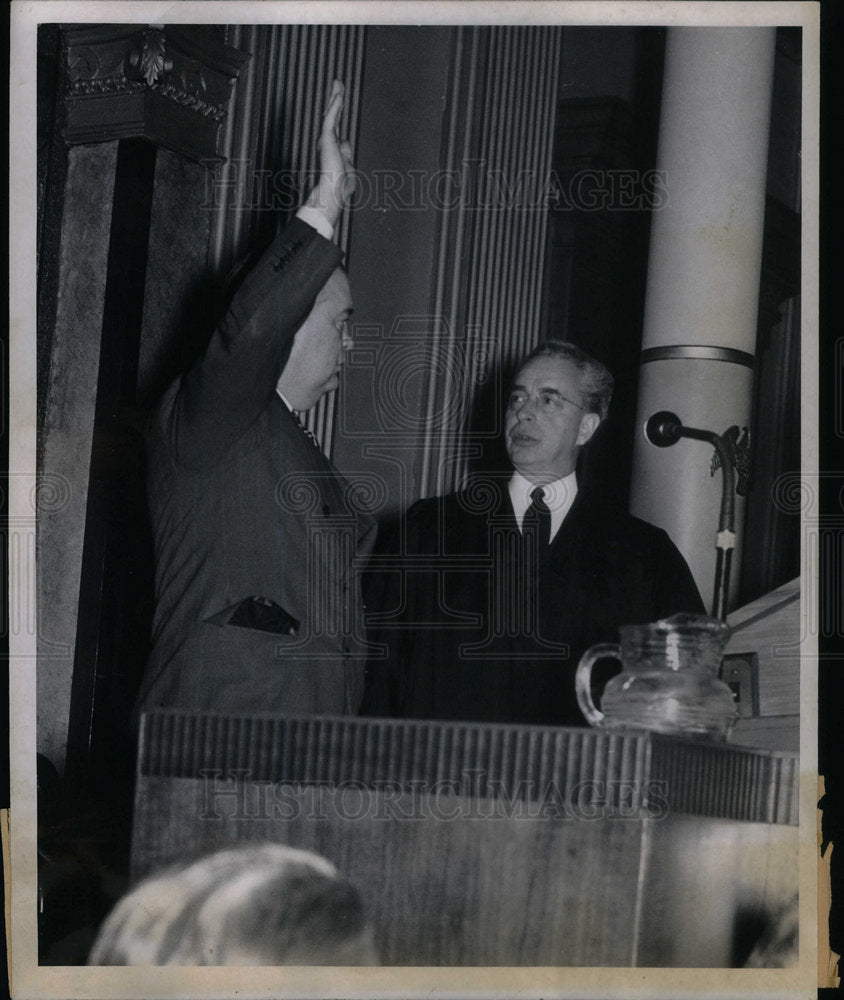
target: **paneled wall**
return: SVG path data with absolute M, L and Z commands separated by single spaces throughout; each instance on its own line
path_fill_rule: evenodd
M 434 370 L 444 375 L 431 381 L 426 399 L 424 448 L 419 486 L 420 495 L 437 495 L 460 487 L 466 478 L 472 439 L 466 435 L 478 391 L 488 377 L 494 379 L 538 341 L 542 266 L 547 217 L 546 188 L 552 143 L 560 41 L 560 29 L 532 28 L 500 28 L 492 29 L 464 29 L 451 70 L 451 99 L 446 116 L 444 170 L 461 176 L 461 198 L 458 205 L 443 204 L 437 252 L 433 315 L 442 317 L 442 333 L 434 343 Z
M 358 305 L 355 320 L 356 345 L 343 388 L 342 423 L 333 449 L 336 462 L 344 470 L 378 475 L 384 487 L 384 517 L 395 515 L 417 497 L 445 493 L 462 485 L 485 444 L 496 440 L 500 429 L 502 384 L 509 363 L 536 343 L 540 334 L 541 291 L 547 215 L 546 189 L 553 136 L 561 30 L 556 28 L 466 28 L 450 29 L 370 29 L 359 166 L 372 180 L 369 205 L 363 204 L 353 220 L 352 283 Z M 391 132 L 405 156 L 397 163 L 384 140 Z M 409 274 L 401 259 L 408 254 L 420 262 Z M 415 149 L 420 128 L 428 139 L 424 149 Z M 401 95 L 388 106 L 378 94 Z M 372 261 L 384 261 L 384 270 L 372 270 Z M 417 83 L 410 93 L 407 78 Z

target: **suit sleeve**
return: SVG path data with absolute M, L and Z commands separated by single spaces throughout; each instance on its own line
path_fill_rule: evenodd
M 317 294 L 341 260 L 341 250 L 297 218 L 280 232 L 247 275 L 234 296 L 226 314 L 213 333 L 202 357 L 182 379 L 167 414 L 164 430 L 177 461 L 190 468 L 213 464 L 255 420 L 272 396 L 294 334 L 307 315 Z

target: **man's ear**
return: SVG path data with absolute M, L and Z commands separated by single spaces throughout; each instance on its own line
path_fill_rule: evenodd
M 598 414 L 589 412 L 584 414 L 581 418 L 576 444 L 579 446 L 585 445 L 591 438 L 602 421 Z

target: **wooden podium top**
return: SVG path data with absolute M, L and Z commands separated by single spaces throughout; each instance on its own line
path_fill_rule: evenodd
M 462 796 L 537 802 L 552 799 L 575 810 L 624 810 L 625 816 L 652 816 L 655 810 L 757 822 L 797 825 L 799 765 L 796 754 L 632 731 L 622 734 L 595 729 L 333 716 L 271 716 L 234 717 L 161 711 L 143 717 L 138 759 L 139 787 L 147 778 L 199 778 L 218 771 L 223 780 L 231 771 L 249 775 L 249 781 L 329 787 L 351 782 L 374 790 L 402 788 L 421 795 L 446 792 Z

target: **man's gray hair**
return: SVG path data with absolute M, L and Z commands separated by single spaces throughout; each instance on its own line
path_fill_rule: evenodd
M 580 377 L 580 386 L 584 399 L 584 407 L 586 411 L 596 413 L 604 420 L 607 416 L 614 388 L 613 376 L 605 366 L 573 343 L 554 339 L 549 339 L 540 343 L 522 360 L 519 369 L 535 358 L 544 357 L 558 358 L 570 363 L 578 370 Z

